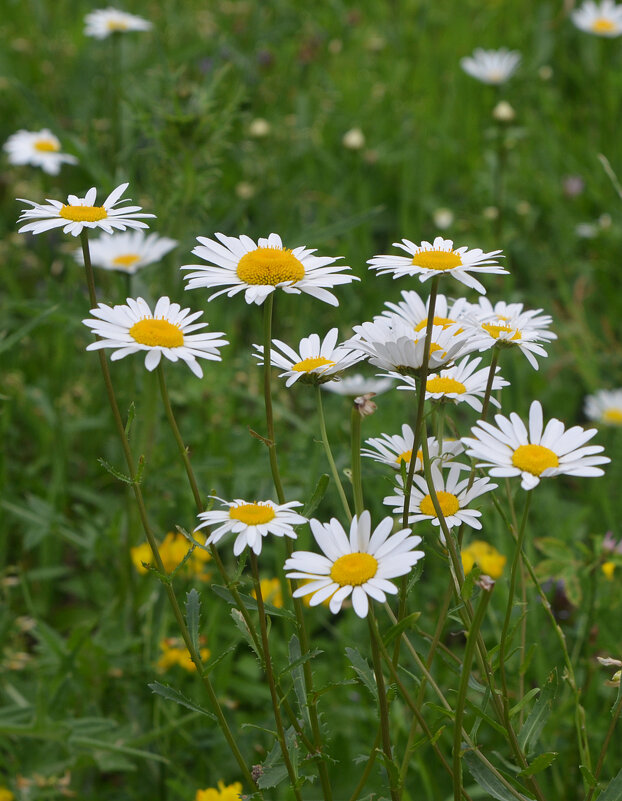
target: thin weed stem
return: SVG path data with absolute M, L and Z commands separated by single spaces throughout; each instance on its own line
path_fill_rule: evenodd
M 344 489 L 332 454 L 326 428 L 320 385 L 316 385 L 316 397 L 320 430 L 323 445 L 329 465 L 343 508 L 345 514 L 348 520 L 351 521 L 352 515 Z

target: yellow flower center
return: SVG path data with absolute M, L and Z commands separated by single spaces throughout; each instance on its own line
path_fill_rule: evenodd
M 255 285 L 268 285 L 275 286 L 284 282 L 296 282 L 302 280 L 305 274 L 304 265 L 293 255 L 291 250 L 272 247 L 260 247 L 242 256 L 237 267 L 237 276 L 245 283 Z
M 111 19 L 107 21 L 106 26 L 109 31 L 125 31 L 129 28 L 127 22 L 121 20 L 115 19 Z
M 112 259 L 112 265 L 120 267 L 130 267 L 137 263 L 141 258 L 140 254 L 131 253 L 120 255 Z
M 433 393 L 440 393 L 447 394 L 451 393 L 462 394 L 466 392 L 466 388 L 464 384 L 452 378 L 443 377 L 439 377 L 428 378 L 426 386 L 427 391 Z
M 308 372 L 319 367 L 335 366 L 335 362 L 320 356 L 321 357 L 309 357 L 293 365 L 292 366 L 292 370 L 299 372 Z
M 93 222 L 107 218 L 108 214 L 104 207 L 76 205 L 78 206 L 64 205 L 59 212 L 60 216 L 66 219 L 77 222 Z
M 347 554 L 340 557 L 334 562 L 330 574 L 331 578 L 342 587 L 347 585 L 352 586 L 359 586 L 363 584 L 376 574 L 378 567 L 378 562 L 371 554 L 358 552 L 357 553 Z
M 482 328 L 489 333 L 491 337 L 498 339 L 502 333 L 513 333 L 509 340 L 516 340 L 521 338 L 521 334 L 518 329 L 514 329 L 510 326 L 500 322 L 496 323 L 483 323 Z
M 395 461 L 397 464 L 401 464 L 402 462 L 409 463 L 412 457 L 412 449 L 403 452 L 399 454 Z M 422 450 L 420 449 L 417 453 L 417 457 L 421 462 L 423 459 Z
M 276 515 L 274 510 L 270 505 L 257 503 L 250 503 L 235 507 L 231 507 L 229 511 L 229 515 L 231 519 L 239 520 L 249 526 L 254 526 L 267 523 L 274 519 Z
M 41 152 L 57 152 L 60 150 L 60 146 L 54 141 L 49 139 L 40 139 L 34 143 L 34 149 Z
M 611 408 L 604 411 L 602 417 L 602 421 L 614 425 L 622 425 L 622 409 Z
M 149 318 L 146 318 L 136 323 L 129 329 L 129 333 L 136 342 L 152 347 L 159 346 L 169 348 L 181 347 L 184 343 L 184 337 L 180 328 L 166 320 Z
M 550 449 L 541 445 L 530 444 L 519 446 L 514 452 L 512 456 L 512 461 L 513 465 L 523 471 L 528 472 L 536 476 L 540 476 L 542 472 L 548 468 L 558 467 L 559 463 L 557 455 Z
M 444 518 L 453 515 L 460 509 L 460 505 L 456 496 L 451 493 L 443 491 L 437 491 L 436 495 Z M 424 497 L 420 503 L 420 510 L 422 514 L 429 515 L 433 517 L 437 516 L 430 494 Z
M 449 318 L 443 317 L 434 316 L 433 321 L 433 326 L 441 326 L 445 329 L 454 324 L 456 321 Z M 427 317 L 414 327 L 414 331 L 420 331 L 426 328 L 428 320 Z
M 462 265 L 462 261 L 461 256 L 453 251 L 423 250 L 415 254 L 412 260 L 412 265 L 427 269 L 444 271 L 453 269 Z
M 615 31 L 616 27 L 614 23 L 609 19 L 603 18 L 598 18 L 593 21 L 591 28 L 593 32 L 598 34 L 603 33 L 610 33 Z

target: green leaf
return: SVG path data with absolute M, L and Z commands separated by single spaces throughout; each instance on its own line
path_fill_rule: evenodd
M 572 560 L 573 556 L 569 547 L 564 541 L 550 537 L 541 537 L 534 540 L 535 546 L 549 558 L 563 563 Z
M 382 637 L 385 646 L 390 644 L 396 637 L 401 636 L 402 633 L 413 626 L 417 622 L 421 615 L 421 612 L 415 612 L 408 615 L 388 629 Z
M 294 689 L 301 716 L 302 715 L 308 726 L 310 726 L 304 672 L 300 660 L 302 659 L 300 643 L 296 635 L 292 635 L 288 644 L 289 659 L 291 664 L 289 670 L 291 671 Z
M 197 590 L 193 587 L 186 595 L 186 601 L 185 605 L 186 615 L 186 620 L 192 644 L 196 652 L 199 653 L 199 632 L 200 610 L 200 598 Z
M 135 418 L 135 405 L 133 401 L 129 404 L 127 420 L 124 428 L 127 439 L 129 439 L 131 429 L 133 422 Z
M 598 797 L 598 801 L 622 801 L 622 768 Z
M 264 667 L 262 655 L 257 648 L 254 640 L 249 630 L 242 614 L 236 607 L 231 610 L 231 615 L 236 626 L 249 646 L 250 646 L 256 655 L 262 668 Z
M 355 672 L 361 681 L 369 691 L 373 698 L 377 703 L 378 699 L 376 680 L 374 673 L 366 660 L 356 649 L 347 647 L 345 652 Z
M 526 754 L 535 747 L 541 732 L 550 714 L 553 701 L 556 694 L 558 681 L 557 678 L 557 671 L 555 668 L 549 676 L 535 704 L 520 730 L 518 736 L 518 741 L 521 748 Z
M 465 602 L 470 600 L 474 587 L 475 583 L 483 573 L 477 564 L 475 564 L 466 576 L 460 593 L 462 598 Z
M 595 787 L 597 783 L 597 781 L 592 772 L 588 767 L 584 765 L 580 765 L 579 768 L 585 780 L 590 788 Z
M 105 460 L 104 458 L 98 457 L 97 461 L 102 467 L 114 477 L 118 480 L 129 485 L 133 485 L 134 483 L 133 479 L 128 475 L 118 470 Z
M 558 758 L 558 752 L 544 752 L 533 759 L 530 765 L 526 768 L 519 772 L 518 776 L 525 777 L 532 776 L 544 770 L 552 764 Z
M 0 339 L 0 353 L 12 348 L 32 330 L 36 327 L 48 316 L 58 309 L 58 304 L 47 309 L 26 323 L 16 330 L 10 335 Z
M 137 757 L 160 762 L 165 764 L 169 764 L 170 760 L 156 753 L 150 752 L 116 743 L 106 741 L 88 737 L 77 736 L 69 738 L 72 745 L 86 747 L 89 751 L 98 750 L 109 751 L 120 755 Z
M 328 474 L 322 474 L 319 479 L 312 495 L 310 499 L 304 507 L 301 513 L 303 516 L 309 518 L 320 504 L 325 494 L 330 481 L 330 478 Z
M 197 712 L 213 720 L 216 720 L 215 715 L 197 704 L 185 696 L 179 691 L 167 685 L 164 685 L 156 681 L 147 685 L 155 693 L 168 700 L 170 700 L 192 711 Z
M 233 606 L 237 606 L 237 602 L 232 594 L 226 587 L 219 585 L 210 585 L 211 590 L 217 595 Z M 264 602 L 265 611 L 270 615 L 278 617 L 284 617 L 290 620 L 295 620 L 294 614 L 290 611 L 284 608 L 278 608 L 270 604 Z M 239 592 L 239 596 L 246 608 L 252 611 L 257 611 L 257 603 L 255 599 L 248 595 Z
M 526 705 L 530 702 L 530 700 L 539 694 L 540 688 L 536 687 L 529 691 L 521 700 L 521 701 L 514 706 L 509 710 L 509 714 L 510 718 L 512 717 Z
M 517 791 L 511 792 L 508 788 L 484 763 L 479 760 L 474 752 L 468 750 L 463 754 L 463 759 L 471 775 L 478 785 L 483 789 L 491 796 L 499 801 L 516 801 L 517 798 L 523 801 L 528 801 L 527 797 Z

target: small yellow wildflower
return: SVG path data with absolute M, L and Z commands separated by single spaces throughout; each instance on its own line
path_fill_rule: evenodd
M 238 782 L 225 786 L 222 780 L 218 782 L 218 789 L 214 788 L 203 789 L 196 792 L 195 801 L 238 801 L 242 792 L 242 784 Z
M 501 578 L 507 559 L 506 557 L 485 541 L 475 540 L 467 547 L 462 550 L 462 563 L 465 574 L 468 574 L 476 563 L 484 573 L 494 579 Z
M 13 793 L 6 787 L 0 786 L 0 801 L 13 801 L 15 797 Z
M 612 580 L 616 565 L 613 561 L 607 561 L 602 564 L 601 569 L 606 578 L 611 581 Z
M 191 546 L 187 539 L 181 534 L 177 532 L 169 532 L 158 548 L 166 573 L 171 573 L 181 563 Z M 184 567 L 184 572 L 189 575 L 197 576 L 202 579 L 207 579 L 207 574 L 203 572 L 203 566 L 211 558 L 207 551 L 196 547 Z M 143 564 L 152 564 L 153 558 L 150 547 L 148 543 L 144 543 L 131 549 L 131 559 L 140 574 L 144 574 L 149 571 Z
M 277 577 L 270 579 L 260 579 L 260 586 L 261 592 L 264 602 L 268 603 L 275 607 L 279 608 L 283 608 L 283 599 L 280 581 Z M 253 598 L 257 598 L 254 589 L 252 593 Z
M 160 647 L 162 654 L 157 663 L 157 668 L 161 671 L 166 671 L 175 665 L 179 665 L 189 672 L 196 671 L 196 666 L 192 660 L 189 652 L 182 641 L 177 638 L 165 638 L 160 643 Z M 210 652 L 207 647 L 200 647 L 199 653 L 202 661 L 204 662 L 208 660 L 210 656 Z M 205 637 L 200 637 L 200 645 L 202 646 L 205 642 Z

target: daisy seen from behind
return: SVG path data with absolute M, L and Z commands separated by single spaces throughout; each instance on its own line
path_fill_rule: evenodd
M 392 245 L 408 253 L 408 257 L 396 255 L 381 255 L 374 257 L 368 261 L 371 269 L 376 269 L 379 275 L 392 273 L 394 278 L 417 275 L 421 283 L 433 277 L 449 275 L 468 287 L 485 294 L 485 287 L 470 273 L 493 274 L 507 274 L 508 271 L 500 266 L 497 259 L 501 254 L 500 250 L 485 252 L 478 248 L 470 250 L 466 246 L 455 248 L 452 240 L 446 240 L 439 236 L 431 243 L 424 240 L 418 245 L 407 239 Z
M 321 385 L 323 389 L 339 395 L 355 397 L 369 394 L 374 396 L 385 392 L 392 388 L 395 383 L 391 378 L 385 377 L 374 378 L 365 376 L 359 373 L 355 373 L 351 375 L 337 377 L 332 380 Z
M 130 14 L 112 7 L 104 9 L 99 9 L 89 13 L 85 17 L 85 26 L 84 35 L 99 39 L 104 39 L 116 33 L 139 31 L 146 31 L 152 29 L 152 23 L 138 16 Z
M 132 275 L 143 267 L 159 261 L 178 244 L 176 240 L 162 237 L 155 233 L 146 234 L 141 230 L 110 235 L 105 234 L 96 239 L 88 241 L 92 265 L 103 269 L 117 271 Z M 83 251 L 80 249 L 75 251 L 74 256 L 79 263 L 84 264 Z
M 16 165 L 30 165 L 39 167 L 49 174 L 56 175 L 60 172 L 60 168 L 63 163 L 72 164 L 77 164 L 78 160 L 73 156 L 61 152 L 61 142 L 48 128 L 35 132 L 20 130 L 8 138 L 3 147 L 11 164 Z
M 616 389 L 612 390 L 600 390 L 593 394 L 585 397 L 584 411 L 587 418 L 596 422 L 611 426 L 622 426 L 622 389 Z
M 579 30 L 602 37 L 613 38 L 622 34 L 622 7 L 611 0 L 603 0 L 599 3 L 590 0 L 586 0 L 580 7 L 572 11 L 571 16 L 572 21 Z
M 472 55 L 461 59 L 460 64 L 464 72 L 481 82 L 492 85 L 499 85 L 504 83 L 517 71 L 521 58 L 520 53 L 503 48 L 496 50 L 487 50 L 478 47 Z
M 371 447 L 361 449 L 361 455 L 399 470 L 402 464 L 408 467 L 412 458 L 414 439 L 414 433 L 412 427 L 407 424 L 403 424 L 401 434 L 383 434 L 379 437 L 366 439 L 365 444 Z M 464 447 L 459 440 L 444 439 L 440 449 L 436 437 L 428 437 L 428 449 L 431 459 L 439 459 L 445 464 L 451 464 L 451 459 L 464 451 Z M 423 471 L 423 456 L 420 448 L 416 456 L 415 472 Z
M 566 475 L 586 477 L 603 475 L 604 471 L 598 466 L 610 462 L 610 458 L 600 455 L 604 450 L 603 446 L 585 444 L 597 433 L 597 429 L 584 430 L 581 426 L 574 426 L 566 430 L 562 422 L 552 417 L 544 428 L 541 403 L 535 399 L 530 406 L 528 429 L 516 412 L 511 413 L 509 418 L 499 414 L 495 415 L 495 425 L 480 420 L 470 433 L 474 436 L 461 438 L 467 449 L 466 454 L 478 460 L 477 467 L 487 467 L 491 476 L 500 477 L 520 476 L 522 489 L 530 490 L 537 486 L 542 478 Z
M 202 237 L 196 237 L 199 244 L 191 253 L 208 262 L 207 266 L 201 264 L 185 265 L 180 269 L 192 271 L 186 275 L 187 283 L 186 289 L 223 287 L 209 297 L 209 301 L 225 293 L 229 298 L 244 291 L 246 303 L 260 305 L 278 288 L 288 293 L 299 294 L 303 292 L 338 307 L 338 299 L 327 289 L 351 282 L 359 278 L 340 272 L 351 268 L 335 264 L 337 258 L 315 256 L 315 251 L 302 247 L 292 249 L 284 248 L 280 235 L 272 233 L 266 238 L 260 238 L 257 243 L 248 236 L 230 237 L 220 233 L 215 233 L 217 241 Z
M 444 520 L 449 529 L 464 524 L 480 530 L 482 525 L 478 519 L 481 515 L 480 511 L 467 508 L 470 502 L 487 492 L 496 489 L 498 485 L 491 483 L 488 478 L 476 478 L 472 483 L 469 477 L 460 480 L 460 475 L 465 466 L 457 464 L 450 465 L 445 479 L 438 464 L 432 463 L 431 472 L 434 487 Z M 413 523 L 424 520 L 430 520 L 435 527 L 441 525 L 434 506 L 427 481 L 422 475 L 414 475 L 410 498 L 408 523 Z M 401 476 L 397 476 L 398 485 L 395 495 L 385 497 L 383 501 L 385 505 L 393 507 L 393 514 L 402 516 L 404 512 L 404 494 Z
M 271 340 L 275 348 L 271 348 L 270 359 L 272 365 L 282 370 L 278 377 L 285 378 L 287 388 L 300 379 L 303 383 L 320 384 L 339 378 L 340 373 L 365 358 L 363 353 L 341 346 L 337 346 L 338 328 L 332 328 L 321 341 L 316 333 L 304 338 L 299 343 L 298 353 L 285 343 L 277 339 Z M 253 345 L 257 352 L 252 355 L 257 358 L 260 365 L 264 365 L 264 347 L 259 345 Z
M 270 500 L 250 502 L 242 499 L 236 499 L 230 502 L 215 496 L 209 496 L 225 505 L 225 509 L 202 512 L 198 516 L 201 522 L 197 527 L 198 530 L 207 526 L 215 526 L 207 538 L 205 545 L 217 544 L 223 536 L 230 532 L 236 535 L 233 550 L 234 555 L 239 556 L 247 545 L 257 556 L 261 553 L 263 538 L 270 534 L 279 537 L 286 536 L 295 540 L 297 536 L 292 526 L 306 523 L 307 519 L 293 510 L 297 507 L 303 506 L 301 502 L 294 501 L 283 504 L 277 504 Z
M 345 599 L 351 595 L 354 612 L 361 618 L 368 616 L 369 597 L 382 603 L 386 601 L 386 594 L 397 594 L 398 589 L 390 580 L 408 573 L 425 553 L 413 549 L 422 542 L 420 537 L 411 535 L 410 529 L 403 529 L 392 534 L 393 522 L 390 517 L 384 518 L 372 533 L 371 528 L 371 517 L 369 511 L 365 511 L 359 516 L 352 517 L 348 536 L 340 522 L 334 518 L 327 524 L 314 519 L 310 521 L 311 531 L 323 554 L 306 551 L 295 551 L 285 562 L 286 577 L 308 582 L 294 590 L 294 597 L 310 595 L 310 606 L 317 606 L 330 597 L 329 609 L 334 614 L 338 613 Z
M 117 207 L 119 203 L 128 202 L 120 200 L 129 184 L 124 182 L 111 192 L 101 206 L 94 205 L 97 195 L 96 187 L 92 187 L 83 198 L 69 194 L 66 205 L 59 201 L 49 199 L 45 205 L 24 199 L 19 199 L 33 207 L 23 211 L 17 223 L 27 223 L 18 229 L 20 233 L 32 232 L 34 234 L 39 234 L 55 228 L 63 228 L 63 232 L 78 236 L 85 229 L 99 228 L 110 234 L 117 230 L 149 228 L 141 219 L 156 217 L 152 214 L 141 212 L 141 206 L 125 206 Z
M 195 333 L 209 324 L 195 321 L 203 314 L 202 310 L 191 314 L 189 308 L 182 309 L 179 303 L 172 303 L 166 295 L 158 300 L 153 312 L 143 298 L 127 299 L 127 305 L 116 305 L 112 307 L 99 303 L 98 308 L 90 310 L 93 317 L 82 321 L 99 339 L 87 347 L 88 351 L 106 348 L 112 349 L 111 362 L 137 352 L 146 352 L 145 367 L 151 372 L 159 365 L 162 356 L 173 362 L 183 360 L 197 377 L 203 377 L 203 370 L 197 358 L 220 361 L 221 357 L 218 349 L 228 343 L 222 332 L 209 333 L 205 332 Z

